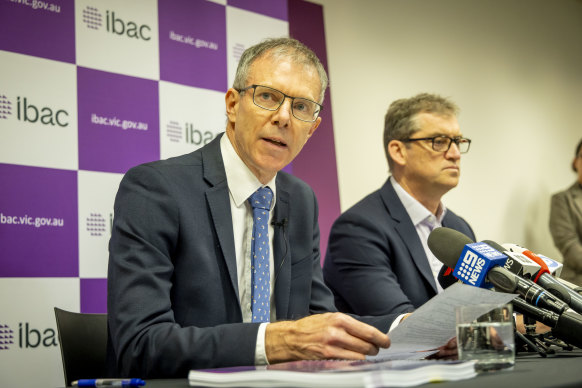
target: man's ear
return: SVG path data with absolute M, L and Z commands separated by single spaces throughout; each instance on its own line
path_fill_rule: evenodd
M 387 150 L 388 148 L 388 153 L 393 161 L 395 163 L 402 166 L 406 165 L 407 159 L 407 151 L 406 147 L 404 143 L 398 140 L 392 140 L 388 143 Z
M 313 134 L 320 124 L 322 119 L 321 117 L 318 117 L 314 123 L 312 125 L 308 133 L 307 139 L 309 139 Z
M 236 118 L 238 110 L 240 99 L 240 93 L 231 87 L 226 93 L 225 98 L 226 112 L 229 122 L 236 122 Z

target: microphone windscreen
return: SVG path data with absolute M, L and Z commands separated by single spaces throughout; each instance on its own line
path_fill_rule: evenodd
M 466 235 L 453 229 L 442 227 L 434 229 L 429 235 L 427 242 L 430 250 L 435 256 L 438 259 L 447 266 L 453 268 L 455 267 L 465 245 L 470 244 L 474 242 Z
M 508 250 L 507 249 L 501 245 L 493 241 L 489 240 L 484 240 L 481 242 L 483 242 L 490 246 L 496 250 L 500 252 L 504 252 Z

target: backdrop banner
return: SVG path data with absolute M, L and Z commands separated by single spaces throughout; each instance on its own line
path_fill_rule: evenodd
M 44 0 L 0 0 L 0 119 L 0 353 L 0 386 L 63 386 L 64 381 L 53 307 L 85 313 L 106 313 L 106 280 L 114 197 L 123 174 L 137 164 L 193 152 L 225 130 L 224 94 L 232 83 L 241 52 L 268 37 L 293 36 L 312 48 L 327 66 L 322 6 L 299 0 Z M 322 125 L 295 162 L 284 169 L 307 181 L 314 189 L 320 201 L 321 245 L 324 253 L 330 226 L 340 212 L 330 100 L 327 92 Z

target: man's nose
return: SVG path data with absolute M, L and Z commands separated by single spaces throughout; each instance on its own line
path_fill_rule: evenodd
M 277 125 L 282 126 L 286 126 L 290 120 L 292 115 L 292 100 L 286 96 L 282 104 L 278 109 L 273 116 L 273 120 Z

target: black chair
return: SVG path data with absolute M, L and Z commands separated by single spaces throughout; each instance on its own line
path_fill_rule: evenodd
M 89 314 L 70 312 L 55 307 L 54 309 L 63 365 L 65 385 L 70 386 L 73 381 L 82 379 L 106 377 L 107 314 Z

